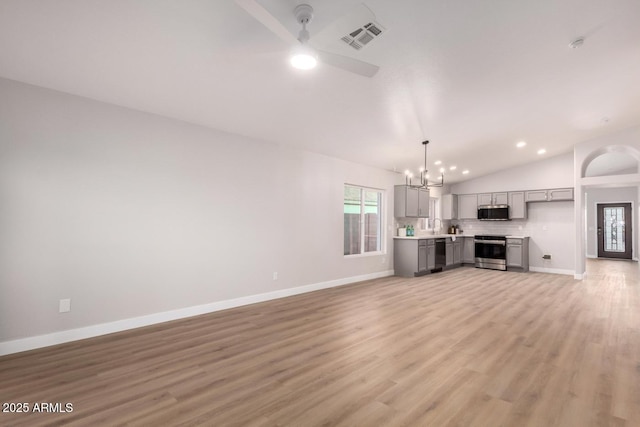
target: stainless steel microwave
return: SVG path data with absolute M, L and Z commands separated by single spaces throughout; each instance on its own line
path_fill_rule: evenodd
M 477 220 L 500 221 L 510 220 L 509 213 L 509 205 L 484 205 L 478 207 Z

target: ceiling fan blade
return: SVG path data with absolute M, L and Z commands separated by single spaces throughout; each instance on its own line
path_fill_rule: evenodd
M 378 72 L 379 68 L 378 66 L 345 56 L 324 51 L 318 51 L 319 58 L 322 62 L 335 67 L 357 74 L 367 77 L 373 77 Z
M 258 21 L 264 25 L 268 29 L 288 44 L 293 44 L 299 43 L 298 39 L 288 31 L 284 25 L 279 21 L 269 12 L 255 0 L 235 0 L 237 4 L 241 7 Z

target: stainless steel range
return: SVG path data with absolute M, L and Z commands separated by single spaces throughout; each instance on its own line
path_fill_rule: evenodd
M 486 235 L 476 235 L 474 239 L 475 245 L 475 267 L 482 268 L 500 270 L 506 270 L 506 236 Z

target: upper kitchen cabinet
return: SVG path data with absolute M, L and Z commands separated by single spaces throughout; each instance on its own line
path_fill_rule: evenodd
M 412 217 L 429 218 L 429 193 L 428 189 L 418 188 L 402 185 L 394 186 L 394 217 Z
M 574 200 L 574 188 L 566 188 L 564 189 L 554 189 L 548 190 L 548 201 L 559 201 Z
M 536 190 L 527 191 L 525 195 L 525 202 L 548 201 L 567 201 L 574 200 L 574 192 L 573 188 L 562 188 L 564 189 Z
M 477 206 L 490 205 L 508 205 L 508 192 L 500 192 L 498 193 L 483 193 L 477 195 Z
M 546 201 L 547 199 L 547 190 L 530 190 L 532 191 L 527 191 L 525 195 L 525 202 Z
M 477 213 L 478 203 L 478 199 L 477 194 L 465 194 L 463 195 L 458 195 L 458 219 L 477 219 L 478 211 Z
M 527 219 L 527 212 L 524 192 L 508 192 L 508 199 L 509 211 L 510 219 Z
M 442 220 L 453 220 L 458 219 L 458 196 L 453 194 L 447 194 L 442 196 L 441 202 L 442 210 Z

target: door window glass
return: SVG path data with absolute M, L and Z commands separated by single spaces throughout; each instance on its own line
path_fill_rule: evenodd
M 603 211 L 604 213 L 604 234 L 605 251 L 612 252 L 625 252 L 625 228 L 624 207 L 605 207 Z

